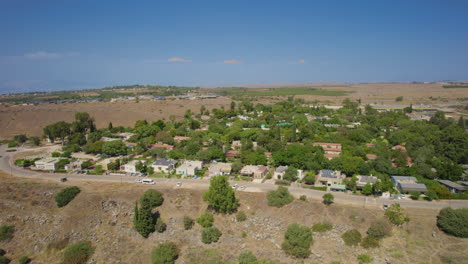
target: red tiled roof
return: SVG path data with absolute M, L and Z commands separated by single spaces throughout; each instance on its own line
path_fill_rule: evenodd
M 174 147 L 173 145 L 163 144 L 151 144 L 151 148 L 164 148 L 168 150 L 172 150 Z
M 339 146 L 341 149 L 341 144 L 339 143 L 328 143 L 320 142 L 317 142 L 313 143 L 313 145 L 320 146 Z

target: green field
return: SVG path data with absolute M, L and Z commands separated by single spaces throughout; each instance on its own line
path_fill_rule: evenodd
M 221 88 L 218 90 L 216 92 L 222 95 L 228 95 L 226 96 L 234 95 L 257 96 L 281 96 L 304 95 L 310 95 L 333 96 L 344 96 L 350 93 L 350 91 L 345 91 L 325 90 L 321 88 L 309 88 L 303 87 L 301 88 L 285 87 L 283 88 L 268 88 L 264 89 L 250 88 Z

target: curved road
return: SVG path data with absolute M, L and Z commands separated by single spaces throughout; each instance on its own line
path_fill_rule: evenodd
M 126 182 L 124 183 L 135 184 L 134 181 L 137 177 L 125 176 L 99 175 L 63 174 L 54 174 L 25 170 L 14 165 L 12 157 L 19 152 L 30 151 L 34 149 L 26 149 L 18 148 L 16 152 L 6 152 L 6 144 L 0 147 L 0 169 L 9 174 L 20 177 L 59 179 L 65 176 L 70 180 L 91 181 Z M 347 204 L 355 206 L 364 207 L 383 208 L 384 204 L 398 203 L 403 207 L 416 208 L 439 209 L 446 207 L 459 208 L 468 208 L 468 200 L 449 200 L 426 202 L 428 201 L 416 201 L 405 199 L 397 200 L 382 198 L 376 198 L 337 192 L 333 192 L 335 202 L 341 204 Z M 207 190 L 209 186 L 209 180 L 201 179 L 177 179 L 153 178 L 157 185 L 170 186 L 175 186 L 178 181 L 182 182 L 182 188 L 187 188 L 201 190 Z M 234 182 L 233 180 L 232 184 L 236 183 L 240 186 L 245 186 L 245 189 L 237 191 L 254 192 L 266 192 L 276 189 L 278 185 L 264 183 L 242 182 Z M 288 190 L 296 197 L 306 195 L 308 199 L 321 200 L 325 192 L 292 186 Z M 41 147 L 45 149 L 51 147 Z

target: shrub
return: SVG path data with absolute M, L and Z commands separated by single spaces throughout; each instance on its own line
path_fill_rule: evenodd
M 31 262 L 31 259 L 26 256 L 22 256 L 18 261 L 19 264 L 27 264 Z
M 208 211 L 204 211 L 206 212 L 198 218 L 196 220 L 198 224 L 204 228 L 212 227 L 213 226 L 214 218 L 212 214 Z
M 184 225 L 184 229 L 187 230 L 193 229 L 192 228 L 194 224 L 194 220 L 191 218 L 187 216 L 184 216 L 183 221 Z
M 12 239 L 15 230 L 13 225 L 3 225 L 1 226 L 0 227 L 0 241 L 8 241 Z
M 304 179 L 304 183 L 310 185 L 314 184 L 315 182 L 315 176 L 313 175 L 307 175 Z
M 222 234 L 220 230 L 215 227 L 207 227 L 209 228 L 204 228 L 202 231 L 202 239 L 201 239 L 203 243 L 208 244 L 215 242 L 217 242 Z
M 312 226 L 312 231 L 315 232 L 326 232 L 333 229 L 333 225 L 331 223 L 327 222 L 323 222 L 321 223 L 317 223 Z
M 288 189 L 282 186 L 279 186 L 276 190 L 268 192 L 267 196 L 268 204 L 268 205 L 277 207 L 281 207 L 292 202 L 295 198 L 289 193 Z
M 399 204 L 393 204 L 386 210 L 385 214 L 391 223 L 395 225 L 401 225 L 404 223 L 409 221 L 409 218 L 405 215 L 403 210 L 400 206 Z
M 421 194 L 419 193 L 421 192 L 415 191 L 411 191 L 410 193 L 409 191 L 410 197 L 412 200 L 418 200 Z
M 436 192 L 433 190 L 428 190 L 425 194 L 425 199 L 429 201 L 435 200 L 439 200 L 439 197 L 438 197 Z
M 376 248 L 380 246 L 379 244 L 379 240 L 373 238 L 368 236 L 366 236 L 361 242 L 361 246 L 367 249 L 370 248 Z
M 9 264 L 11 260 L 7 258 L 4 256 L 0 256 L 0 264 Z
M 397 102 L 399 102 L 403 101 L 404 96 L 403 98 L 403 96 L 399 96 L 395 98 L 396 103 Z
M 247 236 L 247 234 L 244 230 L 242 233 L 242 238 L 246 238 Z
M 163 233 L 167 228 L 167 226 L 160 217 L 156 220 L 155 230 L 159 233 Z
M 157 207 L 163 204 L 164 200 L 163 196 L 159 191 L 152 189 L 150 189 L 146 191 L 145 192 L 140 199 L 140 201 L 143 205 L 144 202 L 147 202 L 150 207 L 153 208 Z
M 325 205 L 329 205 L 333 203 L 334 197 L 331 193 L 327 193 L 323 195 L 323 202 Z
M 66 248 L 64 252 L 63 261 L 64 264 L 85 264 L 94 252 L 94 248 L 91 245 L 91 243 L 82 241 L 71 245 Z
M 12 148 L 17 146 L 18 145 L 16 141 L 10 141 L 8 144 L 8 148 Z
M 284 251 L 288 254 L 295 257 L 302 258 L 307 258 L 310 254 L 310 248 L 312 241 L 312 233 L 310 228 L 296 224 L 292 224 L 288 226 L 288 227 L 285 233 L 284 240 L 281 246 Z
M 0 256 L 2 256 L 6 254 L 6 251 L 2 249 L 0 249 Z
M 358 260 L 360 264 L 367 263 L 371 263 L 373 260 L 374 259 L 370 256 L 366 254 L 362 254 L 357 256 L 357 260 Z
M 238 260 L 239 264 L 253 264 L 257 263 L 257 259 L 255 255 L 251 252 L 250 251 L 246 252 L 242 252 L 238 257 Z
M 74 187 L 69 187 L 64 189 L 58 193 L 55 197 L 55 201 L 56 201 L 58 207 L 63 207 L 67 205 L 70 202 L 80 193 L 80 189 L 76 186 L 72 186 Z
M 367 231 L 367 235 L 371 238 L 378 240 L 383 239 L 383 238 L 391 235 L 392 227 L 390 223 L 385 219 L 382 219 L 384 218 L 373 221 Z
M 346 245 L 350 246 L 354 246 L 358 245 L 361 241 L 362 236 L 361 235 L 359 231 L 355 229 L 353 229 L 346 232 L 341 236 Z
M 231 213 L 237 209 L 239 202 L 235 195 L 234 191 L 229 184 L 227 176 L 218 175 L 210 179 L 210 186 L 207 192 L 203 194 L 203 198 L 214 211 L 224 214 Z
M 307 200 L 307 196 L 305 195 L 301 195 L 300 198 L 300 200 L 305 201 Z
M 153 249 L 152 254 L 152 264 L 173 264 L 178 257 L 179 253 L 179 251 L 177 247 L 174 243 L 163 243 L 161 244 L 157 247 Z
M 437 217 L 437 224 L 440 229 L 446 233 L 457 237 L 468 238 L 468 208 L 458 209 L 454 209 L 450 208 L 445 208 L 440 211 Z
M 247 220 L 247 216 L 246 216 L 245 212 L 241 211 L 239 211 L 236 216 L 237 223 L 238 222 L 242 222 Z

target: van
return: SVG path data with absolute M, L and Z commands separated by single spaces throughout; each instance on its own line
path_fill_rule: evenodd
M 150 179 L 143 179 L 142 178 L 141 183 L 146 184 L 155 184 L 154 180 Z

